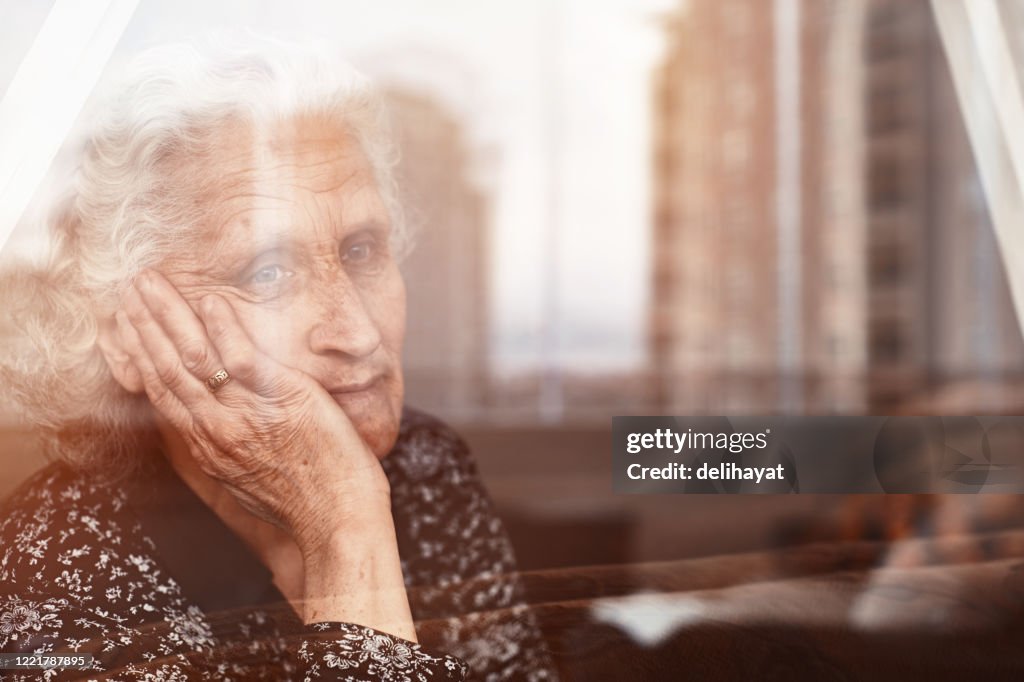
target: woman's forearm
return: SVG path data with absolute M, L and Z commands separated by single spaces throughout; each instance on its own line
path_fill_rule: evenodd
M 336 621 L 363 625 L 416 642 L 416 636 L 401 568 L 394 526 L 389 508 L 375 514 L 367 514 L 365 523 L 351 523 L 331 534 L 317 547 L 304 550 L 304 593 L 303 616 L 305 623 Z

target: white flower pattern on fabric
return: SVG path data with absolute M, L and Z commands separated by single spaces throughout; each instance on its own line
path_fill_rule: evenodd
M 32 631 L 37 632 L 41 631 L 44 626 L 59 625 L 57 612 L 60 608 L 60 604 L 48 603 L 39 604 L 32 602 L 23 602 L 17 597 L 7 597 L 6 602 L 0 606 L 0 636 L 14 640 L 27 635 Z
M 0 651 L 38 653 L 75 651 L 94 654 L 93 670 L 104 673 L 104 679 L 160 681 L 242 679 L 281 680 L 385 680 L 404 682 L 465 679 L 469 672 L 484 680 L 555 680 L 536 626 L 527 612 L 516 607 L 521 599 L 513 552 L 465 445 L 450 429 L 431 417 L 406 409 L 398 442 L 382 463 L 392 487 L 393 510 L 403 570 L 415 619 L 449 624 L 414 643 L 357 624 L 328 622 L 304 626 L 288 605 L 253 607 L 242 612 L 205 612 L 168 570 L 143 522 L 133 512 L 122 489 L 97 482 L 55 463 L 29 480 L 0 508 Z M 5 672 L 12 681 L 80 678 L 82 670 Z
M 440 665 L 446 673 L 465 674 L 465 667 L 452 657 L 439 658 L 422 651 L 419 645 L 367 628 L 351 624 L 336 624 L 337 630 L 346 634 L 340 639 L 334 640 L 326 651 L 321 651 L 320 658 L 327 668 L 344 670 L 355 669 L 371 671 L 382 679 L 406 682 L 431 679 Z M 304 642 L 300 649 L 300 657 L 308 661 L 313 661 L 317 655 L 309 650 L 309 642 Z

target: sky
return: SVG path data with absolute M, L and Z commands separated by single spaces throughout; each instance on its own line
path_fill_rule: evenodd
M 178 0 L 174 3 L 141 1 L 115 50 L 115 61 L 153 43 L 199 35 L 210 29 L 245 26 L 257 31 L 328 39 L 361 69 L 382 81 L 398 81 L 425 90 L 446 104 L 463 123 L 470 152 L 473 180 L 489 198 L 492 276 L 489 285 L 493 369 L 500 374 L 556 366 L 565 370 L 602 372 L 635 369 L 646 364 L 651 214 L 651 75 L 662 53 L 660 19 L 678 4 L 670 0 L 490 0 L 378 0 L 374 2 L 328 1 Z M 0 0 L 0 87 L 6 86 L 53 1 Z

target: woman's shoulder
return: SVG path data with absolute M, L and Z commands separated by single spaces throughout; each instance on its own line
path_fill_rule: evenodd
M 106 545 L 116 545 L 128 531 L 124 528 L 120 512 L 125 502 L 123 495 L 116 486 L 103 483 L 100 479 L 78 471 L 60 461 L 45 466 L 32 475 L 0 503 L 0 582 L 15 582 L 19 572 L 39 573 L 40 567 L 51 565 L 54 560 L 76 558 L 75 548 L 88 546 L 92 552 Z
M 65 511 L 97 504 L 107 504 L 118 506 L 119 498 L 116 487 L 96 476 L 80 471 L 61 461 L 54 461 L 40 468 L 0 501 L 0 524 L 11 515 L 21 511 L 30 511 L 37 515 L 41 512 L 61 510 Z
M 399 434 L 396 443 L 391 452 L 382 462 L 389 475 L 402 475 L 414 480 L 433 479 L 451 477 L 476 476 L 476 468 L 467 443 L 453 428 L 438 418 L 425 412 L 409 407 L 404 407 Z
M 57 461 L 48 463 L 37 470 L 23 481 L 12 491 L 0 501 L 0 525 L 11 516 L 20 512 L 64 508 L 77 505 L 80 500 L 91 491 L 87 479 L 76 474 L 73 469 L 63 462 Z

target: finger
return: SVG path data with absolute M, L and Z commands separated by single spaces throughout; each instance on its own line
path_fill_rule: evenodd
M 273 394 L 280 387 L 282 368 L 258 349 L 242 327 L 231 306 L 218 295 L 206 295 L 200 302 L 199 311 L 209 337 L 231 376 L 241 381 L 251 389 L 263 395 Z
M 115 314 L 115 322 L 122 346 L 139 372 L 145 389 L 151 403 L 174 426 L 180 430 L 191 427 L 190 412 L 160 378 L 143 344 L 140 336 L 124 311 L 118 310 Z
M 138 290 L 145 305 L 176 349 L 182 365 L 187 371 L 204 383 L 224 366 L 220 357 L 206 333 L 206 329 L 192 309 L 170 282 L 156 271 L 144 271 L 136 281 Z
M 140 294 L 135 288 L 131 286 L 124 300 L 124 312 L 139 338 L 141 347 L 145 350 L 157 378 L 187 407 L 195 411 L 209 406 L 216 401 L 204 383 L 185 369 L 175 347 L 143 301 Z

